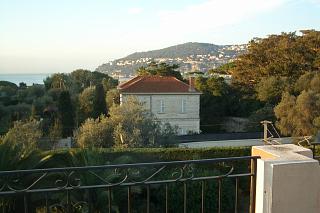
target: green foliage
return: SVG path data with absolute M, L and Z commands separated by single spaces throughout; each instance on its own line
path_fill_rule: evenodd
M 107 77 L 103 78 L 102 83 L 103 86 L 105 91 L 108 92 L 108 91 L 116 88 L 118 84 L 118 80 L 114 79 L 110 77 L 105 78 Z
M 310 72 L 307 72 L 301 76 L 300 77 L 296 82 L 294 86 L 294 91 L 297 93 L 299 93 L 303 91 L 304 90 L 308 90 L 310 87 L 310 83 L 314 76 L 314 73 Z
M 32 115 L 30 115 L 34 118 L 38 118 L 43 117 L 43 112 L 46 107 L 51 105 L 53 104 L 53 100 L 52 97 L 48 96 L 41 96 L 43 97 L 36 98 L 33 100 L 32 107 Z
M 249 122 L 246 128 L 247 131 L 254 132 L 259 132 L 263 131 L 262 126 L 260 123 L 261 121 L 266 120 L 273 122 L 277 121 L 276 120 L 274 112 L 274 108 L 272 105 L 266 104 L 264 107 L 257 110 L 252 113 L 249 117 Z
M 112 124 L 107 117 L 103 116 L 99 117 L 101 118 L 95 119 L 90 118 L 85 121 L 78 130 L 76 135 L 75 136 L 78 146 L 82 148 L 99 147 L 111 147 L 114 145 L 113 132 L 113 126 Z
M 28 96 L 33 98 L 37 98 L 42 97 L 45 93 L 45 89 L 43 85 L 39 85 L 35 84 L 27 88 Z
M 69 74 L 62 74 L 58 73 L 52 75 L 43 81 L 47 90 L 52 89 L 61 89 L 63 90 L 68 89 L 73 94 L 77 94 L 82 92 L 85 88 L 99 84 L 103 84 L 105 88 L 106 91 L 117 86 L 117 81 L 113 79 L 106 74 L 98 72 L 92 72 L 88 70 L 79 69 L 74 71 Z
M 272 104 L 274 104 L 278 103 L 281 99 L 282 94 L 289 86 L 288 78 L 286 77 L 270 76 L 272 77 L 266 77 L 262 78 L 260 82 L 256 85 L 257 96 L 258 100 Z
M 80 110 L 83 114 L 85 118 L 91 117 L 92 118 L 94 114 L 94 109 L 95 91 L 95 87 L 89 87 L 85 89 L 84 89 L 82 93 L 79 96 L 79 106 Z
M 208 73 L 211 74 L 232 74 L 231 70 L 236 66 L 234 62 L 231 62 L 224 64 L 214 69 L 209 70 Z
M 307 72 L 299 78 L 295 84 L 295 86 L 294 91 L 299 94 L 300 93 L 304 90 L 306 91 L 311 90 L 316 91 L 314 92 L 320 93 L 320 73 L 316 72 Z
M 110 118 L 114 124 L 114 132 L 115 142 L 116 146 L 121 147 L 141 147 L 154 146 L 155 142 L 155 139 L 159 133 L 159 126 L 157 122 L 154 122 L 155 118 L 148 110 L 144 109 L 140 102 L 136 98 L 131 97 L 122 104 L 122 105 L 110 108 Z
M 315 135 L 320 128 L 320 122 L 319 124 L 320 114 L 320 74 L 317 72 L 307 72 L 299 78 L 294 85 L 294 94 L 287 93 L 283 95 L 281 102 L 275 107 L 275 113 L 278 120 L 277 126 L 283 134 L 288 135 L 300 136 L 311 135 Z
M 152 62 L 145 67 L 141 67 L 137 70 L 137 74 L 142 76 L 145 75 L 152 75 L 167 76 L 171 76 L 175 77 L 180 80 L 184 80 L 183 79 L 180 72 L 175 69 L 179 69 L 179 65 L 175 64 L 171 65 L 164 63 L 160 63 Z
M 201 130 L 205 132 L 219 131 L 221 126 L 219 125 L 215 125 L 214 123 L 222 123 L 222 117 L 226 115 L 225 100 L 225 96 L 227 92 L 227 86 L 223 79 L 215 77 L 206 78 L 202 77 L 198 77 L 195 81 L 195 88 L 203 93 L 200 98 L 200 114 Z
M 106 99 L 107 107 L 110 108 L 115 104 L 119 105 L 120 103 L 120 93 L 118 89 L 112 89 L 107 92 Z
M 287 93 L 284 94 L 281 101 L 275 108 L 275 114 L 278 119 L 277 126 L 280 130 L 282 134 L 286 135 L 301 136 L 310 135 L 314 135 L 319 131 L 320 127 L 318 122 L 320 117 L 320 93 L 317 93 L 311 90 L 307 91 L 304 90 L 298 97 L 296 97 Z
M 8 110 L 10 116 L 10 120 L 13 121 L 24 120 L 29 118 L 31 114 L 31 106 L 27 104 L 21 103 L 23 104 L 11 105 L 6 107 Z
M 119 147 L 123 148 L 134 147 L 145 147 L 168 146 L 173 143 L 174 138 L 173 135 L 177 132 L 167 124 L 162 127 L 160 124 L 150 112 L 143 108 L 139 101 L 131 97 L 121 105 L 115 105 L 110 108 L 109 117 L 101 115 L 97 120 L 89 119 L 80 127 L 76 136 L 78 145 L 81 147 Z
M 296 33 L 283 33 L 280 35 L 272 35 L 265 39 L 254 39 L 249 44 L 248 53 L 240 56 L 235 62 L 235 66 L 232 70 L 234 80 L 238 83 L 248 86 L 255 85 L 260 82 L 263 77 L 277 76 L 287 77 L 293 80 L 297 79 L 305 72 L 309 72 L 313 71 L 317 68 L 316 62 L 319 52 L 320 32 L 318 31 L 311 30 L 309 31 L 303 31 L 301 36 L 296 35 Z
M 73 129 L 75 125 L 74 120 L 74 113 L 73 106 L 71 101 L 70 94 L 68 91 L 62 91 L 60 95 L 58 105 L 59 113 L 59 117 L 62 127 L 62 136 L 65 137 L 72 136 L 73 132 Z
M 61 73 L 56 73 L 46 78 L 44 81 L 45 86 L 46 90 L 53 89 L 62 89 L 60 90 L 68 89 L 70 85 L 70 79 L 67 74 Z
M 93 103 L 93 116 L 94 118 L 98 118 L 101 114 L 103 115 L 107 115 L 108 113 L 108 111 L 106 103 L 106 97 L 104 89 L 102 85 L 103 84 L 97 84 L 95 87 L 95 93 Z
M 83 120 L 85 120 L 82 118 L 98 118 L 101 114 L 106 115 L 108 114 L 108 109 L 106 103 L 106 97 L 104 89 L 102 85 L 100 84 L 95 85 L 97 86 L 92 87 L 92 86 L 85 89 L 83 91 L 79 96 L 79 107 L 81 115 L 80 115 Z
M 9 130 L 10 120 L 11 120 L 9 114 L 8 116 L 8 111 L 7 107 L 4 107 L 1 103 L 0 105 L 0 135 L 1 135 L 7 132 L 8 128 Z
M 259 108 L 259 102 L 251 98 L 248 98 L 235 87 L 226 83 L 223 78 L 213 76 L 208 78 L 202 77 L 198 77 L 195 81 L 195 88 L 203 93 L 200 97 L 200 114 L 201 130 L 204 132 L 217 132 L 222 131 L 224 117 L 231 116 L 241 117 L 245 117 Z
M 319 115 L 318 105 L 318 98 L 320 91 L 319 59 L 320 51 L 319 45 L 320 39 L 320 31 L 308 30 L 302 31 L 300 36 L 295 33 L 283 33 L 280 35 L 272 35 L 264 39 L 255 39 L 250 42 L 248 52 L 240 57 L 234 62 L 235 66 L 230 70 L 233 76 L 233 84 L 238 86 L 245 93 L 250 97 L 277 107 L 273 109 L 278 120 L 277 125 L 282 134 L 299 136 L 306 135 L 315 134 L 318 128 L 317 119 Z M 250 120 L 255 120 L 261 118 L 268 118 L 272 119 L 273 116 L 269 107 L 251 113 Z
M 0 81 L 0 97 L 3 96 L 10 96 L 15 95 L 18 89 L 17 85 L 13 83 L 6 81 Z
M 58 140 L 62 138 L 62 125 L 59 119 L 55 119 L 53 124 L 50 128 L 49 130 L 49 134 L 48 135 L 51 142 L 54 143 Z
M 29 86 L 23 83 L 18 86 L 13 83 L 5 81 L 0 81 L 0 103 L 1 107 L 0 127 L 0 134 L 5 134 L 13 124 L 14 121 L 27 119 L 31 118 L 44 121 L 42 123 L 45 136 L 48 136 L 50 127 L 51 129 L 54 124 L 54 120 L 58 118 L 55 113 L 49 113 L 51 118 L 47 118 L 43 112 L 49 109 L 59 108 L 61 113 L 65 109 L 61 109 L 60 95 L 65 91 L 69 91 L 70 101 L 71 105 L 64 105 L 67 107 L 72 106 L 75 110 L 71 111 L 68 107 L 66 111 L 72 112 L 68 117 L 73 116 L 73 120 L 78 124 L 80 124 L 89 117 L 98 117 L 101 112 L 106 113 L 105 100 L 105 92 L 117 86 L 118 81 L 102 73 L 79 69 L 74 71 L 69 74 L 57 73 L 47 77 L 44 81 L 44 86 L 36 84 Z M 87 102 L 79 100 L 79 94 L 92 85 L 94 87 L 98 85 L 99 96 L 92 95 L 91 101 Z M 84 112 L 79 108 L 86 108 L 78 105 L 84 105 L 88 103 L 91 104 L 91 109 Z M 74 125 L 72 126 L 67 135 L 71 135 Z M 102 109 L 94 109 L 94 107 L 99 107 Z M 101 97 L 94 100 L 94 97 Z M 96 101 L 96 105 L 92 102 Z
M 88 70 L 79 69 L 70 73 L 70 78 L 72 82 L 72 91 L 76 93 L 80 93 L 81 92 L 86 88 L 90 86 L 91 86 L 92 82 L 92 72 L 91 72 Z
M 28 121 L 26 122 L 19 121 L 15 122 L 13 127 L 9 130 L 3 138 L 2 143 L 7 143 L 11 145 L 12 146 L 19 146 L 19 149 L 21 149 L 20 153 L 22 158 L 28 155 L 34 150 L 36 149 L 37 145 L 38 142 L 42 135 L 42 133 L 40 129 L 40 123 L 36 121 Z

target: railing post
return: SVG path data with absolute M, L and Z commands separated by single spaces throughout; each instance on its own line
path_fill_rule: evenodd
M 251 159 L 251 172 L 252 176 L 251 176 L 250 193 L 250 213 L 255 213 L 255 209 L 256 195 L 256 184 L 257 168 L 257 159 L 255 158 L 253 159 Z
M 252 146 L 252 156 L 261 155 L 261 160 L 256 161 L 257 165 L 256 176 L 256 190 L 252 190 L 256 195 L 256 200 L 255 204 L 256 212 L 263 213 L 275 212 L 273 213 L 292 212 L 299 213 L 303 212 L 314 213 L 319 213 L 320 205 L 320 186 L 319 182 L 320 170 L 319 162 L 313 159 L 311 150 L 303 147 L 292 144 L 284 144 L 286 145 L 266 146 Z

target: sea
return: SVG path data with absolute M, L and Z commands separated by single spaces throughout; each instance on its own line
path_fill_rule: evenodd
M 44 84 L 43 80 L 47 78 L 47 77 L 51 75 L 50 73 L 34 74 L 1 74 L 0 72 L 0 81 L 8 81 L 17 84 L 18 86 L 20 82 L 24 82 L 25 83 L 29 86 L 35 84 Z

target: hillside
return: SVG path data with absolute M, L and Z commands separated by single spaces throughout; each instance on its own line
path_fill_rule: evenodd
M 217 45 L 206 43 L 202 43 L 188 42 L 190 43 L 181 44 L 157 50 L 142 52 L 137 52 L 120 59 L 108 62 L 99 66 L 96 71 L 107 73 L 114 76 L 119 75 L 126 76 L 134 74 L 136 69 L 152 61 L 163 62 L 171 64 L 175 63 L 180 65 L 180 71 L 183 73 L 191 71 L 200 71 L 205 72 L 211 69 L 231 61 L 239 55 L 246 51 L 246 45 Z

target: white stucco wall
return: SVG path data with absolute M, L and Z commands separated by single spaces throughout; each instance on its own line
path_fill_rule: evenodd
M 134 96 L 138 98 L 141 103 L 144 103 L 144 106 L 149 110 L 163 123 L 169 123 L 173 126 L 178 126 L 178 134 L 199 133 L 200 131 L 200 120 L 199 116 L 200 100 L 200 94 L 121 94 L 120 97 L 121 103 L 125 101 L 129 96 Z M 161 112 L 161 101 L 163 104 L 163 112 Z M 183 100 L 185 103 L 184 107 L 182 107 Z M 184 111 L 181 109 L 184 108 Z
M 319 162 L 313 159 L 311 150 L 291 144 L 285 144 L 287 145 L 261 146 L 252 147 L 252 155 L 261 157 L 257 162 L 257 173 L 256 196 L 256 213 L 283 213 L 287 212 L 294 213 L 300 213 L 304 212 L 309 213 L 316 213 L 320 211 L 320 183 L 319 185 L 320 169 Z

